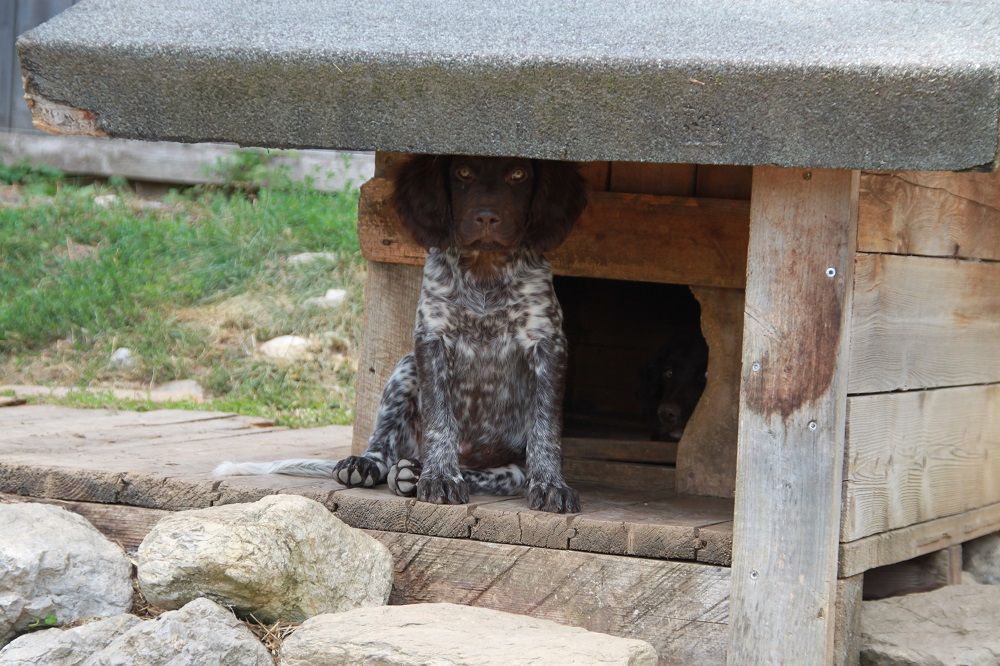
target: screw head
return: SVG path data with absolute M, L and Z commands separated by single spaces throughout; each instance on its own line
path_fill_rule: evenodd
M 836 276 L 837 272 L 835 268 L 833 267 L 828 267 L 825 272 L 825 273 L 828 278 L 832 278 Z
M 754 361 L 751 366 L 752 371 L 755 372 L 759 372 L 761 369 L 761 363 L 757 361 Z
M 807 171 L 803 173 L 803 179 L 806 180 L 811 180 L 812 176 L 812 172 L 811 171 Z
M 818 425 L 816 421 L 809 421 L 808 426 L 809 430 L 815 431 L 818 427 Z
M 757 580 L 759 577 L 759 573 L 757 570 L 753 570 L 750 572 L 750 576 L 751 580 Z

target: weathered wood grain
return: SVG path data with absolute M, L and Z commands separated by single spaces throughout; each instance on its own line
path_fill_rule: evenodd
M 356 398 L 354 414 L 353 450 L 357 455 L 364 451 L 373 428 L 378 406 L 384 386 L 400 358 L 413 350 L 413 333 L 423 271 L 414 266 L 369 261 L 365 293 L 364 333 L 361 344 L 356 381 Z M 359 228 L 363 225 L 359 217 Z M 361 207 L 365 206 L 363 197 Z
M 733 498 L 735 487 L 738 427 L 740 374 L 741 370 L 744 293 L 740 290 L 708 288 L 693 288 L 693 292 L 701 306 L 701 330 L 709 349 L 706 387 L 686 426 L 678 446 L 677 471 L 677 489 L 679 493 Z
M 670 465 L 676 461 L 677 443 L 673 442 L 642 440 L 627 440 L 581 437 L 563 437 L 562 442 L 562 453 L 564 457 L 575 458 Z
M 595 191 L 590 193 L 589 205 L 564 244 L 549 255 L 555 274 L 719 287 L 741 288 L 745 281 L 748 205 L 742 200 L 704 199 Z M 376 178 L 363 185 L 359 209 L 358 233 L 363 254 L 369 261 L 422 266 L 426 253 L 403 229 L 391 205 L 391 181 Z
M 730 520 L 733 508 L 728 500 L 676 496 L 665 488 L 673 470 L 661 465 L 613 462 L 593 473 L 597 485 L 580 485 L 584 513 L 563 515 L 529 511 L 523 498 L 474 497 L 468 505 L 440 506 L 394 496 L 386 489 L 346 489 L 334 481 L 277 475 L 215 478 L 209 474 L 219 462 L 311 457 L 338 458 L 350 452 L 350 429 L 342 426 L 296 430 L 254 429 L 211 429 L 225 424 L 240 425 L 240 419 L 226 413 L 172 412 L 116 412 L 28 406 L 0 410 L 0 433 L 15 425 L 25 430 L 17 441 L 0 443 L 0 492 L 58 500 L 117 503 L 162 510 L 190 509 L 237 502 L 252 502 L 271 494 L 291 493 L 316 499 L 355 527 L 586 551 L 621 553 L 657 558 L 693 558 L 701 544 L 698 529 Z M 624 483 L 617 489 L 608 484 L 607 473 L 616 471 L 615 465 L 640 468 L 653 475 L 643 483 Z M 712 562 L 713 552 L 719 552 L 719 565 L 730 561 L 725 537 L 719 549 L 703 549 L 700 559 Z M 601 466 L 601 460 L 575 459 L 579 462 Z
M 841 544 L 841 551 L 838 576 L 846 577 L 878 567 L 907 560 L 979 537 L 1000 530 L 1000 502 L 958 514 L 872 535 L 855 541 Z
M 622 557 L 383 532 L 370 532 L 392 551 L 397 568 L 390 604 L 442 601 L 479 606 L 526 614 L 616 635 L 649 640 L 659 652 L 661 664 L 720 664 L 724 662 L 729 578 L 727 569 L 695 564 Z
M 896 173 L 867 173 L 862 175 L 858 235 L 858 251 L 1000 260 L 1000 173 L 900 172 Z
M 734 522 L 732 614 L 729 664 L 826 664 L 832 662 L 847 379 L 846 365 L 859 179 L 858 172 L 754 167 L 744 329 L 736 499 Z
M 589 483 L 598 484 L 604 487 L 629 489 L 640 488 L 646 489 L 651 495 L 675 491 L 676 469 L 667 465 L 600 460 L 566 457 L 563 461 L 563 473 L 569 483 Z
M 860 653 L 862 645 L 861 623 L 863 590 L 865 576 L 861 574 L 837 581 L 835 626 L 833 663 L 837 666 L 857 666 L 860 661 Z
M 200 143 L 196 144 L 73 136 L 50 136 L 32 132 L 0 132 L 0 163 L 11 165 L 22 162 L 52 166 L 67 173 L 109 177 L 114 176 L 139 180 L 186 184 L 223 184 L 227 178 L 217 164 L 234 158 L 239 152 L 248 149 L 229 144 Z M 297 182 L 308 178 L 316 190 L 339 193 L 350 184 L 357 186 L 372 176 L 372 157 L 366 153 L 344 153 L 319 150 L 268 151 L 271 166 L 286 169 L 287 176 Z M 20 89 L 20 76 L 16 83 Z
M 679 196 L 685 197 L 694 195 L 696 166 L 692 164 L 665 164 L 634 162 L 610 162 L 610 170 L 609 191 Z
M 749 166 L 715 165 L 697 165 L 695 196 L 702 197 L 732 199 L 750 200 L 753 168 Z
M 849 393 L 867 393 L 996 382 L 1000 379 L 1000 264 L 937 258 L 858 253 L 857 257 L 851 342 Z
M 848 437 L 841 539 L 847 541 L 1000 502 L 1000 384 L 849 397 L 848 405 Z

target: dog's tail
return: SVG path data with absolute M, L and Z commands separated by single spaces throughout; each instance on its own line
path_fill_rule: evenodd
M 335 460 L 313 459 L 288 459 L 270 462 L 224 462 L 218 465 L 213 471 L 214 477 L 228 476 L 279 474 L 304 477 L 325 478 L 333 478 L 333 471 L 339 461 Z

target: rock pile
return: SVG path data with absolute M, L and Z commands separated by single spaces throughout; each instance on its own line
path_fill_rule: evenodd
M 44 504 L 0 504 L 0 534 L 16 536 L 0 540 L 0 666 L 82 666 L 204 664 L 227 666 L 270 666 L 275 662 L 267 649 L 240 618 L 250 617 L 259 622 L 303 623 L 281 646 L 281 663 L 287 666 L 368 663 L 396 664 L 445 663 L 516 665 L 546 663 L 656 664 L 656 651 L 645 641 L 617 638 L 534 618 L 485 609 L 447 604 L 386 605 L 392 585 L 393 565 L 389 549 L 367 534 L 344 524 L 317 501 L 293 495 L 273 495 L 254 503 L 226 505 L 176 513 L 160 519 L 137 550 L 137 582 L 148 603 L 167 611 L 149 620 L 126 613 L 133 601 L 131 564 L 120 547 L 109 542 L 80 515 Z M 475 627 L 476 640 L 470 640 L 469 627 Z M 53 623 L 57 627 L 30 632 Z

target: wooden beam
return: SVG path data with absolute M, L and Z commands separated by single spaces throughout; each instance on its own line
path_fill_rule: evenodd
M 373 531 L 369 532 L 387 546 L 393 554 L 397 569 L 390 604 L 444 602 L 481 606 L 539 617 L 614 635 L 647 640 L 659 651 L 661 665 L 716 664 L 724 662 L 729 574 L 727 569 L 697 564 L 584 553 Z
M 859 214 L 858 251 L 869 252 L 1000 260 L 1000 173 L 902 172 L 898 173 L 867 173 L 862 175 Z
M 687 197 L 694 195 L 696 166 L 692 164 L 668 164 L 633 162 L 610 162 L 610 180 L 608 189 L 615 192 L 621 192 L 666 195 Z
M 563 437 L 561 450 L 564 457 L 597 460 L 603 460 L 638 463 L 646 463 L 664 465 L 672 465 L 676 462 L 677 450 L 677 443 L 673 442 L 644 440 L 628 440 L 582 437 Z
M 996 382 L 1000 381 L 1000 354 L 996 350 L 1000 336 L 1000 263 L 907 256 L 859 253 L 857 257 L 850 362 L 849 393 L 868 393 Z
M 740 288 L 744 286 L 749 207 L 745 201 L 663 196 L 594 191 L 589 193 L 589 205 L 565 243 L 549 255 L 555 274 L 715 287 Z M 363 255 L 370 261 L 418 266 L 423 264 L 426 253 L 403 229 L 391 204 L 392 184 L 388 179 L 376 178 L 363 185 L 359 209 L 358 233 Z
M 872 535 L 852 542 L 842 544 L 839 565 L 839 576 L 846 577 L 878 567 L 910 559 L 980 537 L 1000 530 L 1000 502 L 958 514 Z
M 372 431 L 377 410 L 384 386 L 401 357 L 413 350 L 413 333 L 423 271 L 418 267 L 391 263 L 369 262 L 365 290 L 365 319 L 356 380 L 356 395 L 352 449 L 356 455 L 366 450 L 368 438 Z
M 754 171 L 744 329 L 733 556 L 733 590 L 729 664 L 828 664 L 832 662 L 847 377 L 846 365 L 859 177 L 858 172 L 757 167 Z
M 677 489 L 679 493 L 733 498 L 735 488 L 739 393 L 741 368 L 744 297 L 742 290 L 707 288 L 693 288 L 692 291 L 701 306 L 701 329 L 709 349 L 706 387 L 686 426 L 678 446 L 677 473 Z
M 862 643 L 861 638 L 861 623 L 864 574 L 859 574 L 855 576 L 837 581 L 836 617 L 834 643 L 834 658 L 833 663 L 837 666 L 859 666 Z
M 842 541 L 852 541 L 871 535 L 1000 502 L 1000 384 L 849 397 L 848 403 L 848 425 L 847 462 L 845 472 Z
M 191 144 L 73 136 L 50 136 L 34 132 L 0 131 L 0 163 L 11 165 L 24 161 L 51 166 L 67 173 L 110 177 L 117 176 L 137 180 L 156 181 L 186 185 L 207 183 L 220 184 L 225 180 L 218 168 L 219 162 L 234 158 L 238 153 L 255 150 L 234 145 L 205 143 Z M 273 150 L 263 153 L 271 157 L 271 166 L 287 168 L 290 179 L 297 181 L 311 179 L 313 186 L 319 191 L 339 192 L 350 184 L 359 185 L 371 176 L 373 160 L 369 153 L 343 153 L 319 150 L 284 151 Z

